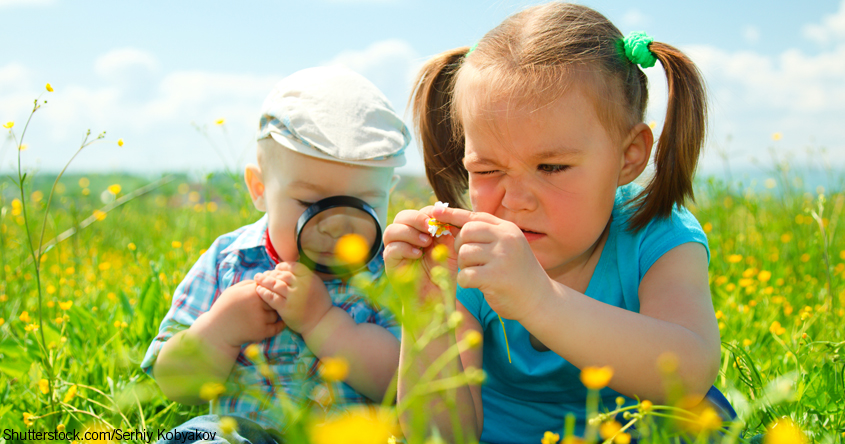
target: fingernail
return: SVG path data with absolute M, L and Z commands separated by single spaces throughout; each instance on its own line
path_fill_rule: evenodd
M 418 256 L 422 255 L 422 250 L 418 249 L 415 249 L 414 252 L 414 254 Z
M 428 242 L 429 238 L 429 235 L 425 234 L 420 234 L 419 237 L 422 242 Z

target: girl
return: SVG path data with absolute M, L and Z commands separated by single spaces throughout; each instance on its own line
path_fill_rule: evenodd
M 705 133 L 705 94 L 702 80 L 694 64 L 677 49 L 637 33 L 625 38 L 604 16 L 584 6 L 553 2 L 516 13 L 482 38 L 472 49 L 460 48 L 439 55 L 422 67 L 413 96 L 414 117 L 425 158 L 427 176 L 439 199 L 465 208 L 464 194 L 467 190 L 472 212 L 459 208 L 431 208 L 402 211 L 385 231 L 385 261 L 390 273 L 418 259 L 435 266 L 429 251 L 438 243 L 451 248 L 448 266 L 458 284 L 456 310 L 465 314 L 457 338 L 474 329 L 483 335 L 482 348 L 463 351 L 455 368 L 484 368 L 488 378 L 483 386 L 462 387 L 457 393 L 461 428 L 490 443 L 536 441 L 547 431 L 560 431 L 567 413 L 576 415 L 578 434 L 584 430 L 586 389 L 579 380 L 580 368 L 609 365 L 614 372 L 608 388 L 601 390 L 602 403 L 611 409 L 620 393 L 632 405 L 635 398 L 668 403 L 659 360 L 672 361 L 685 392 L 694 394 L 727 419 L 733 415 L 730 405 L 712 385 L 720 367 L 720 337 L 709 292 L 707 240 L 696 219 L 681 205 L 693 197 L 692 179 Z M 638 66 L 650 67 L 659 59 L 667 75 L 669 100 L 663 131 L 655 149 L 655 175 L 644 188 L 632 184 L 650 161 L 654 137 L 644 118 L 647 100 L 647 78 Z M 433 239 L 427 232 L 430 217 L 454 226 L 453 235 Z M 424 353 L 433 359 L 456 342 L 454 336 L 430 344 Z M 412 389 L 417 372 L 407 372 L 399 381 L 399 401 Z M 454 429 L 448 413 L 434 418 L 438 430 L 448 436 Z M 403 333 L 400 369 L 406 364 L 414 338 Z M 421 358 L 409 366 L 422 370 L 430 363 Z M 499 317 L 503 318 L 512 363 L 508 362 L 507 347 Z

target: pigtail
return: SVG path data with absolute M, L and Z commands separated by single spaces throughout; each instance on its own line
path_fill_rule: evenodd
M 464 47 L 445 52 L 435 57 L 424 65 L 414 84 L 415 86 L 411 96 L 414 124 L 418 137 L 418 143 L 423 153 L 427 178 L 438 200 L 450 203 L 454 207 L 467 208 L 464 195 L 468 187 L 468 174 L 462 163 L 465 145 L 462 131 L 454 126 L 451 111 L 455 75 L 469 48 Z
M 674 207 L 683 205 L 687 198 L 694 201 L 692 183 L 699 156 L 705 137 L 706 115 L 706 98 L 703 78 L 694 63 L 678 49 L 664 43 L 654 42 L 649 45 L 649 49 L 661 63 L 667 76 L 668 92 L 668 105 L 663 129 L 657 144 L 655 156 L 655 175 L 642 193 L 635 200 L 635 206 L 639 207 L 630 220 L 630 228 L 635 231 L 645 227 L 652 218 L 670 216 Z

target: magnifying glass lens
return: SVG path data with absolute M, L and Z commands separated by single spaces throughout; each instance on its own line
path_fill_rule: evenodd
M 341 196 L 348 200 L 335 200 L 333 205 L 327 205 L 322 201 L 309 208 L 303 216 L 308 218 L 299 224 L 298 239 L 300 254 L 300 261 L 320 272 L 339 275 L 349 274 L 364 267 L 380 249 L 381 241 L 381 231 L 374 210 L 362 201 L 350 202 L 348 196 Z

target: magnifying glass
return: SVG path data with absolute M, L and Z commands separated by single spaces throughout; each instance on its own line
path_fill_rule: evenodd
M 376 211 L 362 200 L 351 196 L 333 196 L 319 201 L 308 207 L 298 220 L 296 228 L 297 244 L 300 257 L 299 261 L 315 271 L 336 276 L 344 276 L 353 274 L 365 268 L 370 261 L 380 252 L 382 240 L 382 232 Z

